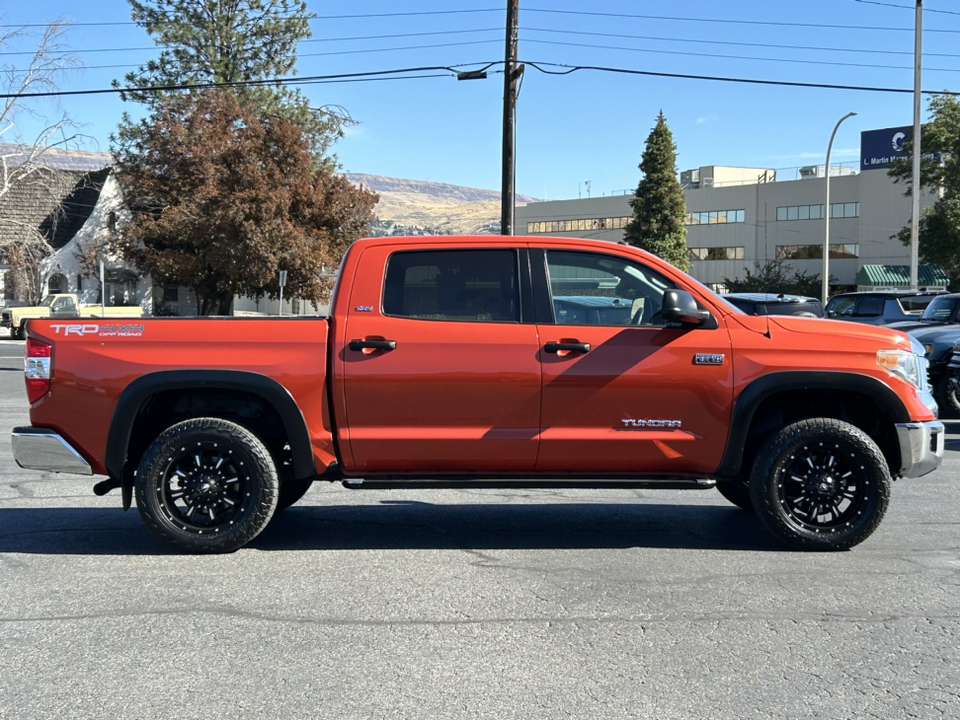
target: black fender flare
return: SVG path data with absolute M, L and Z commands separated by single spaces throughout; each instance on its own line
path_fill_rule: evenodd
M 780 392 L 802 390 L 829 390 L 859 393 L 869 397 L 897 423 L 910 422 L 910 416 L 905 406 L 894 390 L 877 378 L 848 372 L 812 371 L 788 371 L 768 374 L 753 380 L 736 398 L 733 410 L 727 446 L 717 476 L 725 478 L 738 476 L 742 466 L 744 447 L 757 409 L 765 399 Z
M 118 401 L 108 434 L 105 464 L 108 476 L 122 480 L 134 422 L 143 404 L 153 395 L 172 390 L 203 390 L 216 389 L 237 390 L 258 396 L 277 410 L 288 436 L 292 455 L 295 477 L 299 479 L 316 476 L 316 470 L 308 428 L 299 406 L 286 388 L 271 378 L 256 373 L 220 370 L 175 370 L 152 373 L 136 379 L 125 388 Z

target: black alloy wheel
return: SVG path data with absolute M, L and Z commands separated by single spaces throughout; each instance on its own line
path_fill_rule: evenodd
M 160 434 L 141 460 L 136 479 L 136 495 L 138 510 L 152 532 L 162 539 L 184 550 L 200 553 L 228 552 L 238 549 L 258 535 L 268 523 L 277 505 L 279 483 L 273 460 L 263 443 L 249 431 L 235 423 L 213 418 L 200 418 L 178 423 Z
M 773 436 L 758 456 L 751 479 L 751 490 L 754 506 L 765 525 L 784 542 L 794 548 L 809 550 L 838 550 L 852 547 L 869 537 L 881 521 L 889 501 L 891 478 L 886 460 L 874 441 L 856 426 L 828 417 L 801 421 L 788 426 Z

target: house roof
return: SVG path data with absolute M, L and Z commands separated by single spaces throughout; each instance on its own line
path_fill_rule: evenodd
M 112 164 L 113 160 L 111 153 L 82 151 L 65 148 L 43 148 L 35 160 L 36 163 L 50 169 L 86 172 L 104 169 Z M 35 152 L 36 148 L 29 146 L 5 143 L 0 143 L 0 154 L 10 166 L 18 166 Z
M 874 265 L 868 264 L 862 266 L 856 277 L 856 285 L 861 286 L 888 286 L 892 287 L 905 286 L 910 287 L 910 267 L 905 265 Z M 935 265 L 920 265 L 918 269 L 918 284 L 922 286 L 945 286 L 949 284 L 949 279 L 943 269 Z
M 39 232 L 53 249 L 60 249 L 74 237 L 92 213 L 110 169 L 101 169 L 94 171 L 59 170 L 45 168 L 32 175 L 27 179 L 14 185 L 0 197 L 0 257 L 4 257 L 3 247 L 21 239 L 33 232 Z

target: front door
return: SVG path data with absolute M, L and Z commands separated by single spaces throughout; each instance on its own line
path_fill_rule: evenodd
M 540 403 L 540 369 L 536 323 L 520 323 L 519 251 L 514 247 L 456 248 L 406 251 L 393 247 L 366 248 L 358 266 L 341 347 L 346 423 L 339 430 L 346 471 L 351 475 L 402 474 L 528 474 L 534 470 L 538 443 Z
M 677 287 L 674 282 L 639 262 L 616 254 L 547 250 L 545 279 L 554 309 L 554 323 L 541 324 L 539 356 L 543 371 L 542 431 L 537 469 L 541 472 L 591 474 L 602 468 L 603 474 L 668 476 L 712 473 L 719 465 L 725 448 L 731 414 L 733 370 L 729 336 L 722 323 L 708 328 L 683 329 L 665 327 L 659 315 L 664 290 Z

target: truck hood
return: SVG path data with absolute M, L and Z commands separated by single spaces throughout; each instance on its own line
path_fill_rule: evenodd
M 910 349 L 912 345 L 910 338 L 902 332 L 885 327 L 836 320 L 770 315 L 768 319 L 772 327 L 778 327 L 786 331 L 818 335 L 825 338 L 832 336 L 839 338 L 856 338 L 866 340 L 871 340 L 892 349 L 899 348 Z

